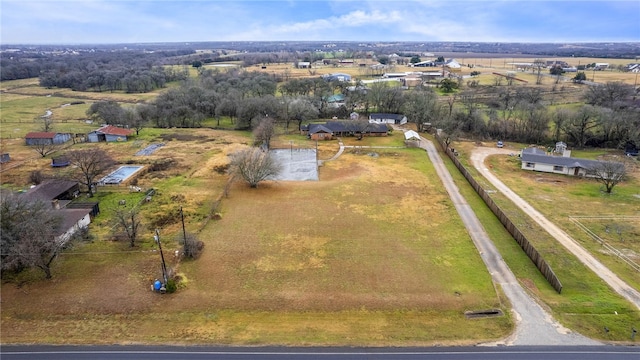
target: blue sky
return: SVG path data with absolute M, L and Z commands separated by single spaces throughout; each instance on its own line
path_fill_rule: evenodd
M 146 0 L 76 0 L 66 1 L 44 0 L 0 0 L 0 44 L 69 44 L 225 41 L 465 41 L 490 42 L 640 42 L 640 0 L 612 1 L 518 1 L 514 0 L 440 1 L 423 0 L 409 1 L 374 0 L 370 1 L 337 0 L 331 1 L 293 0 L 266 1 L 254 0 L 219 1 L 215 0 L 158 1 Z

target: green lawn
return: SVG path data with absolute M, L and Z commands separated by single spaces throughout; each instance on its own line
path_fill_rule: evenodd
M 640 311 L 608 287 L 598 276 L 583 265 L 545 231 L 500 193 L 495 193 L 491 196 L 526 236 L 550 265 L 563 284 L 562 294 L 557 294 L 540 274 L 532 263 L 524 254 L 514 240 L 498 231 L 492 238 L 507 263 L 521 283 L 547 305 L 555 317 L 567 327 L 590 337 L 610 341 L 628 341 L 631 328 L 640 324 Z M 493 156 L 488 159 L 491 168 L 501 180 L 580 242 L 597 257 L 634 287 L 639 288 L 637 272 L 599 250 L 595 242 L 585 240 L 584 232 L 568 219 L 569 215 L 612 213 L 613 208 L 618 216 L 637 214 L 639 200 L 632 194 L 638 190 L 636 180 L 620 187 L 618 196 L 604 198 L 599 192 L 599 186 L 593 181 L 562 176 L 521 171 L 518 157 Z M 466 166 L 470 170 L 488 190 L 493 187 L 477 173 L 473 167 Z M 455 148 L 461 149 L 461 156 L 472 151 L 471 147 L 456 143 Z M 490 219 L 484 218 L 483 223 L 490 232 L 495 231 L 496 227 Z M 465 195 L 469 200 L 476 197 L 469 193 L 474 191 L 467 188 Z M 460 175 L 457 181 L 461 187 L 468 187 Z M 473 205 L 476 210 L 484 207 L 478 197 L 478 203 Z M 611 331 L 607 334 L 601 330 L 607 326 Z M 454 172 L 455 168 L 451 163 L 449 171 Z M 583 203 L 578 207 L 572 204 Z M 461 160 L 467 162 L 466 157 Z

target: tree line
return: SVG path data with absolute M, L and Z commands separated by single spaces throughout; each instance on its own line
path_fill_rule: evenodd
M 622 148 L 629 143 L 640 145 L 640 107 L 634 97 L 634 87 L 618 82 L 596 85 L 582 85 L 581 103 L 570 106 L 552 106 L 553 98 L 562 96 L 563 91 L 554 88 L 548 92 L 541 87 L 498 82 L 487 86 L 465 86 L 459 80 L 452 89 L 420 86 L 410 90 L 381 83 L 374 83 L 367 86 L 338 81 L 327 81 L 321 77 L 299 78 L 287 80 L 281 75 L 272 75 L 239 69 L 224 72 L 208 70 L 200 72 L 199 78 L 184 80 L 180 86 L 165 91 L 154 100 L 127 110 L 120 109 L 118 104 L 113 102 L 94 103 L 88 113 L 109 124 L 124 124 L 137 130 L 145 126 L 166 127 L 200 127 L 205 119 L 212 119 L 229 118 L 236 129 L 254 129 L 262 119 L 269 118 L 282 123 L 286 131 L 291 129 L 292 122 L 299 129 L 304 122 L 321 118 L 337 118 L 348 119 L 353 111 L 366 116 L 373 112 L 405 114 L 410 121 L 420 125 L 427 122 L 452 134 L 458 134 L 481 140 L 497 139 L 526 143 L 545 143 L 564 141 L 577 148 L 588 146 Z M 343 95 L 345 100 L 339 105 L 331 104 L 331 96 Z

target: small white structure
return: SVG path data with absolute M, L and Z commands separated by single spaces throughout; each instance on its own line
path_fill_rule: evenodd
M 412 130 L 407 130 L 409 131 L 404 132 L 405 140 L 418 141 L 420 141 L 420 135 L 416 132 Z
M 595 70 L 599 70 L 597 71 L 604 70 L 605 70 L 609 68 L 609 63 L 595 63 L 594 71 Z

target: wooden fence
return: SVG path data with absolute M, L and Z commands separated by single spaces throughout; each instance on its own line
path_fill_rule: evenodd
M 451 149 L 436 135 L 437 141 L 445 152 L 469 183 L 480 196 L 495 215 L 524 251 L 555 290 L 560 294 L 562 290 L 562 284 L 551 268 L 536 249 L 528 240 L 525 236 L 509 218 L 506 214 L 494 201 L 486 190 L 480 186 L 480 185 L 471 174 L 458 159 Z

